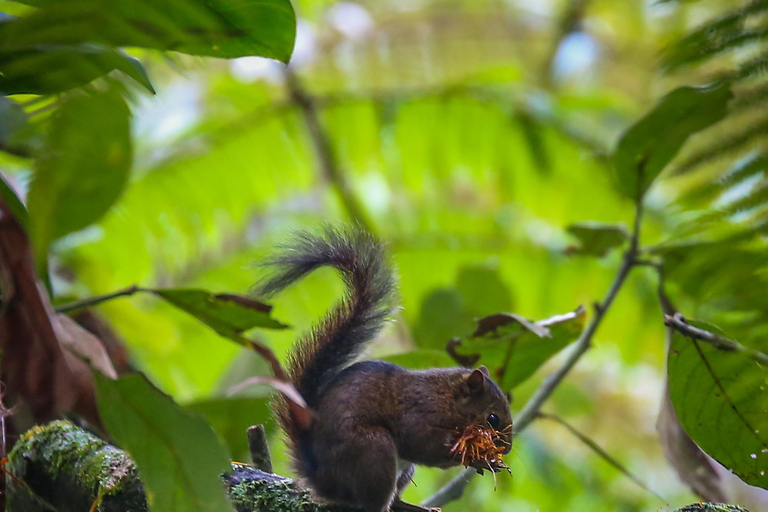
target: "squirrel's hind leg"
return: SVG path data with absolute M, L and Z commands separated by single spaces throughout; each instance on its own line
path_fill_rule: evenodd
M 318 436 L 316 450 L 322 454 L 323 465 L 319 467 L 314 477 L 314 486 L 329 498 L 343 501 L 361 508 L 366 512 L 387 512 L 395 496 L 397 480 L 397 449 L 389 431 L 371 426 L 362 436 L 359 431 L 325 445 L 323 437 Z

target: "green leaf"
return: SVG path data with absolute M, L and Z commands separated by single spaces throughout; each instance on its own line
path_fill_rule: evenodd
M 512 309 L 512 296 L 511 292 L 500 276 L 498 269 L 482 265 L 469 265 L 459 269 L 456 279 L 456 289 L 460 293 L 464 307 L 474 316 L 484 316 L 496 311 L 506 311 Z M 458 335 L 463 333 L 454 333 Z
M 62 236 L 84 228 L 101 218 L 121 195 L 127 183 L 132 161 L 132 148 L 130 136 L 130 110 L 118 91 L 113 88 L 104 92 L 73 96 L 64 101 L 53 117 L 44 148 L 35 162 L 35 172 L 28 196 L 28 204 L 32 224 L 31 229 L 39 265 L 43 264 L 51 242 Z
M 454 367 L 458 365 L 445 351 L 434 349 L 418 349 L 412 351 L 396 354 L 383 358 L 383 360 L 390 362 L 409 369 L 424 369 L 444 367 Z
M 231 470 L 230 461 L 225 449 L 210 426 L 200 417 L 184 411 L 171 398 L 157 390 L 140 374 L 129 375 L 117 380 L 111 380 L 94 371 L 99 413 L 110 435 L 129 453 L 136 463 L 145 489 L 151 512 L 219 512 L 231 510 L 219 476 Z
M 242 398 L 218 398 L 196 402 L 185 405 L 184 409 L 202 417 L 210 424 L 221 439 L 227 444 L 230 454 L 236 460 L 245 462 L 249 455 L 249 451 L 246 434 L 247 428 L 258 423 L 268 425 L 272 416 L 268 395 L 261 398 L 252 397 Z
M 707 343 L 687 338 L 676 332 L 669 350 L 668 365 L 669 391 L 677 415 L 686 432 L 704 451 L 747 483 L 768 489 L 768 369 L 742 353 L 721 350 Z M 712 327 L 688 321 L 691 325 L 715 332 Z
M 7 206 L 12 214 L 25 230 L 28 230 L 29 219 L 29 215 L 25 206 L 11 186 L 6 180 L 2 173 L 0 173 L 0 198 Z
M 42 45 L 12 51 L 0 51 L 0 90 L 8 94 L 54 94 L 82 86 L 116 69 L 134 80 L 154 95 L 155 91 L 142 65 L 138 60 L 123 53 L 100 45 L 90 44 L 80 44 L 72 46 L 58 45 Z
M 515 315 L 507 314 L 496 314 L 478 320 L 478 329 L 473 336 L 456 344 L 453 348 L 458 355 L 469 358 L 475 358 L 477 364 L 485 364 L 504 390 L 510 390 L 526 380 L 553 355 L 561 350 L 577 337 L 582 330 L 585 318 L 585 312 L 582 306 L 575 311 L 536 322 L 532 324 Z
M 40 8 L 29 14 L 0 26 L 0 47 L 8 51 L 49 44 L 72 45 L 89 42 L 112 46 L 132 46 L 175 51 L 196 55 L 229 58 L 254 55 L 272 58 L 287 62 L 291 55 L 295 38 L 296 18 L 289 0 L 161 0 L 150 2 L 142 0 L 122 0 L 118 2 L 103 0 L 80 0 L 76 2 L 62 2 L 55 0 L 32 0 L 28 2 Z
M 22 107 L 5 96 L 0 95 L 0 150 L 23 155 L 29 152 L 23 148 L 23 142 L 19 140 L 19 131 L 27 126 L 28 118 Z M 0 86 L 2 81 L 2 73 L 0 73 Z M 0 91 L 5 91 L 1 86 Z
M 271 306 L 262 303 L 246 297 L 230 294 L 213 294 L 207 291 L 198 289 L 157 289 L 151 291 L 171 304 L 193 316 L 221 335 L 242 344 L 242 333 L 253 328 L 284 329 L 288 326 L 270 317 Z
M 655 179 L 676 155 L 689 136 L 723 119 L 727 113 L 727 103 L 733 97 L 728 85 L 720 85 L 701 87 L 681 87 L 669 93 L 644 117 L 632 126 L 623 134 L 613 155 L 613 160 L 620 190 L 627 196 L 639 201 Z
M 570 254 L 581 254 L 599 257 L 603 257 L 611 250 L 620 247 L 629 240 L 629 235 L 625 227 L 619 224 L 608 224 L 593 222 L 583 222 L 570 225 L 566 228 L 567 232 L 572 235 L 578 240 L 579 245 L 567 248 L 566 252 Z

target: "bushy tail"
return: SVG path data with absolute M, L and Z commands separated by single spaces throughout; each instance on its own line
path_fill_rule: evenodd
M 275 274 L 258 285 L 257 292 L 263 296 L 273 295 L 321 266 L 335 267 L 341 274 L 348 288 L 344 297 L 313 330 L 298 341 L 289 359 L 289 374 L 294 385 L 311 408 L 316 407 L 323 387 L 331 378 L 355 359 L 369 342 L 378 334 L 392 309 L 390 302 L 395 289 L 395 281 L 392 270 L 387 264 L 382 244 L 370 234 L 360 229 L 342 230 L 327 228 L 321 236 L 299 231 L 291 243 L 285 245 L 277 256 L 264 264 L 275 267 Z M 286 408 L 277 412 L 281 426 L 295 443 L 299 434 Z

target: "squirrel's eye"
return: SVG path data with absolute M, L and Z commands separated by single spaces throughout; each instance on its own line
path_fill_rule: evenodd
M 488 423 L 493 429 L 498 430 L 499 424 L 500 424 L 500 420 L 498 416 L 494 414 L 489 414 L 487 418 Z

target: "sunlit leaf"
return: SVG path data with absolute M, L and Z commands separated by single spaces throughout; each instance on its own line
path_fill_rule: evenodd
M 29 192 L 28 203 L 32 224 L 31 229 L 39 266 L 43 263 L 50 243 L 59 237 L 86 227 L 104 215 L 121 194 L 127 182 L 132 160 L 132 146 L 130 138 L 130 110 L 117 90 L 111 89 L 104 92 L 73 96 L 64 101 L 53 117 L 47 136 L 45 147 L 36 161 L 34 178 Z
M 530 324 L 514 315 L 506 314 L 498 314 L 478 320 L 478 330 L 473 336 L 463 340 L 454 346 L 455 353 L 466 357 L 479 356 L 474 362 L 486 365 L 505 391 L 510 390 L 529 378 L 541 365 L 575 339 L 582 330 L 586 314 L 584 308 L 580 307 L 573 312 L 556 316 Z
M 219 334 L 230 339 L 240 342 L 243 332 L 256 327 L 274 329 L 283 329 L 287 326 L 270 317 L 271 306 L 262 303 L 246 297 L 229 294 L 213 294 L 205 290 L 193 289 L 159 289 L 151 291 L 163 299 L 193 316 L 213 329 Z
M 768 369 L 742 353 L 720 350 L 707 343 L 687 338 L 676 332 L 669 351 L 668 372 L 670 396 L 678 417 L 689 436 L 709 455 L 751 485 L 768 488 L 768 393 Z M 711 331 L 717 331 L 710 326 L 689 323 Z
M 230 469 L 230 461 L 225 449 L 211 427 L 200 417 L 184 411 L 169 397 L 152 386 L 143 375 L 132 374 L 114 381 L 95 373 L 100 416 L 111 436 L 129 453 L 138 466 L 141 479 L 145 487 L 150 509 L 154 512 L 221 512 L 231 509 L 219 477 Z
M 566 228 L 567 232 L 575 237 L 579 243 L 577 246 L 569 247 L 566 252 L 573 254 L 582 254 L 600 257 L 604 256 L 611 250 L 620 247 L 628 241 L 629 235 L 625 227 L 619 224 L 610 224 L 587 222 L 583 222 L 570 225 Z
M 732 96 L 730 89 L 726 84 L 704 87 L 681 87 L 669 93 L 647 114 L 623 134 L 613 155 L 613 160 L 618 179 L 619 188 L 624 194 L 636 200 L 641 199 L 648 187 L 676 155 L 689 136 L 723 119 L 727 113 L 727 105 Z
M 9 51 L 47 44 L 73 45 L 90 42 L 112 46 L 134 46 L 176 51 L 197 55 L 227 58 L 255 55 L 272 58 L 287 62 L 292 52 L 295 35 L 295 16 L 289 0 L 243 0 L 236 2 L 221 0 L 206 1 L 194 0 L 162 0 L 151 2 L 140 0 L 126 0 L 118 2 L 103 0 L 85 0 L 64 3 L 52 0 L 29 0 L 40 9 L 0 26 L 0 47 Z

